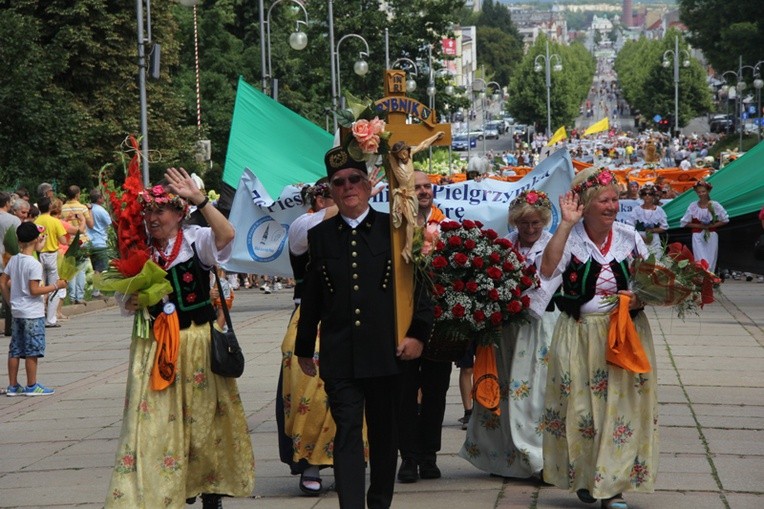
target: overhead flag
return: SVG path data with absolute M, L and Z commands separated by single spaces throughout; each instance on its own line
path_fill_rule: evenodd
M 605 118 L 593 124 L 588 128 L 584 131 L 584 136 L 604 131 L 609 130 L 609 120 L 607 116 Z
M 566 131 L 565 126 L 561 126 L 553 135 L 548 141 L 547 146 L 554 146 L 558 142 L 564 139 L 567 139 L 567 135 Z

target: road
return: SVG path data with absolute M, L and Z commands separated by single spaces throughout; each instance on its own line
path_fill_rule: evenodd
M 759 509 L 764 503 L 764 443 L 760 438 L 764 428 L 764 309 L 760 302 L 764 284 L 727 280 L 719 300 L 683 323 L 667 308 L 647 309 L 656 345 L 660 426 L 660 465 L 655 494 L 625 494 L 631 509 Z M 0 398 L 0 508 L 70 508 L 97 509 L 103 507 L 120 431 L 128 357 L 130 320 L 101 301 L 64 309 L 72 317 L 59 329 L 49 329 L 47 354 L 40 364 L 40 379 L 57 390 L 55 395 L 35 398 Z M 250 498 L 224 500 L 225 509 L 330 509 L 338 506 L 331 470 L 323 471 L 326 493 L 316 499 L 299 496 L 298 481 L 278 459 L 275 417 L 275 389 L 281 357 L 280 344 L 293 306 L 288 289 L 266 295 L 256 290 L 239 290 L 231 314 L 248 363 L 239 384 L 256 458 L 256 487 Z M 439 464 L 444 478 L 396 485 L 394 507 L 404 509 L 442 509 L 446 507 L 486 509 L 572 509 L 586 507 L 566 491 L 532 481 L 492 477 L 476 469 L 457 455 L 465 438 L 457 420 L 463 414 L 458 387 L 458 370 L 453 371 L 448 397 Z

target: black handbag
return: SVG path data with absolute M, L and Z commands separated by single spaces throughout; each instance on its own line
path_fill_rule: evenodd
M 224 297 L 222 285 L 215 269 L 215 276 L 221 302 L 227 325 L 227 331 L 221 331 L 214 327 L 215 321 L 210 322 L 211 334 L 211 368 L 212 372 L 220 376 L 236 378 L 240 377 L 243 373 L 245 360 L 233 329 L 232 323 L 226 302 Z
M 754 255 L 755 259 L 760 260 L 764 260 L 764 234 L 762 234 L 757 241 L 754 246 Z

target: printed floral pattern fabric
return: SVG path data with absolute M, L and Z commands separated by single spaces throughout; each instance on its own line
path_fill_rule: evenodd
M 540 424 L 543 437 L 544 481 L 574 491 L 587 488 L 596 499 L 608 498 L 627 491 L 652 492 L 658 469 L 657 379 L 655 353 L 650 328 L 644 313 L 638 314 L 634 322 L 653 370 L 644 374 L 636 374 L 605 363 L 605 352 L 609 315 L 605 313 L 584 314 L 579 322 L 564 314 L 560 316 L 553 335 L 543 418 Z
M 321 466 L 333 465 L 333 453 L 336 425 L 331 415 L 323 382 L 319 376 L 309 377 L 302 372 L 293 353 L 300 311 L 298 308 L 293 315 L 282 343 L 282 394 L 285 414 L 284 427 L 285 434 L 292 438 L 293 452 L 293 463 L 305 459 L 309 464 Z M 364 448 L 368 462 L 368 444 L 366 440 L 366 429 L 364 424 Z M 317 340 L 315 349 L 319 350 L 319 340 Z
M 528 323 L 513 323 L 503 328 L 501 340 L 496 353 L 497 371 L 501 388 L 500 415 L 496 415 L 480 405 L 474 405 L 465 441 L 459 455 L 483 471 L 505 477 L 527 478 L 539 473 L 543 467 L 542 452 L 542 434 L 539 430 L 539 424 L 543 418 L 547 373 L 548 351 L 552 333 L 560 311 L 544 313 L 541 319 L 532 318 Z
M 124 415 L 115 464 L 105 506 L 109 508 L 185 508 L 185 499 L 204 493 L 214 493 L 235 496 L 250 496 L 254 488 L 254 457 L 242 404 L 235 379 L 217 376 L 210 371 L 210 332 L 208 323 L 181 330 L 177 377 L 174 383 L 160 392 L 150 389 L 149 379 L 156 352 L 156 340 L 132 338 Z

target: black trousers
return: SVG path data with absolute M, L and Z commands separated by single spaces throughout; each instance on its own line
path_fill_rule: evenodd
M 401 458 L 414 460 L 418 462 L 426 460 L 435 460 L 436 454 L 441 448 L 441 434 L 446 404 L 446 394 L 449 387 L 452 366 L 451 362 L 434 361 L 421 357 L 415 360 L 402 362 L 401 387 L 401 397 L 399 421 L 399 447 Z M 420 388 L 422 393 L 421 406 L 418 408 L 418 392 Z
M 364 447 L 362 434 L 364 411 L 366 419 L 369 445 L 370 484 L 366 499 L 369 509 L 386 509 L 390 507 L 393 495 L 397 462 L 397 439 L 396 424 L 399 401 L 397 388 L 399 381 L 397 376 L 345 379 L 324 379 L 325 386 L 332 415 L 336 424 L 336 433 L 334 441 L 334 472 L 340 507 L 344 509 L 355 509 L 364 508 L 365 474 Z

